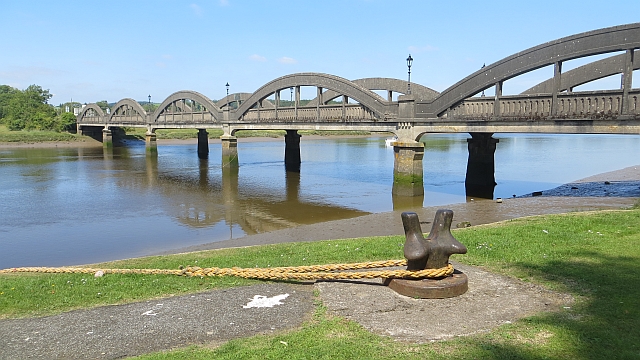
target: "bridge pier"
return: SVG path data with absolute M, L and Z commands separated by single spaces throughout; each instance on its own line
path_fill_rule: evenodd
M 294 171 L 299 172 L 301 163 L 300 148 L 300 141 L 301 135 L 297 133 L 297 130 L 286 130 L 285 141 L 285 167 L 287 171 Z
M 157 137 L 154 131 L 153 130 L 149 130 L 145 135 L 145 142 L 146 154 L 149 155 L 157 155 Z
M 468 159 L 465 183 L 466 196 L 480 198 L 493 199 L 495 185 L 497 185 L 495 181 L 495 156 L 496 144 L 500 141 L 492 137 L 493 133 L 469 133 L 473 138 L 467 139 L 469 152 Z
M 209 154 L 208 137 L 208 132 L 204 129 L 198 129 L 198 157 L 201 159 L 207 159 Z
M 424 195 L 423 174 L 423 167 L 422 162 L 424 154 L 424 144 L 414 141 L 412 142 L 396 142 L 394 146 L 394 178 L 392 194 L 400 196 L 417 196 Z
M 227 135 L 220 136 L 222 148 L 222 163 L 223 171 L 225 167 L 233 168 L 238 166 L 237 138 L 235 136 Z
M 109 127 L 105 127 L 102 131 L 102 133 L 103 147 L 108 148 L 112 148 L 113 146 L 113 134 L 110 128 Z

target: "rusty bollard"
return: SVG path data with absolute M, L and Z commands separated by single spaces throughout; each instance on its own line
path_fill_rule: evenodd
M 453 210 L 440 210 L 436 212 L 432 228 L 426 239 L 424 238 L 417 213 L 405 212 L 401 214 L 406 238 L 404 249 L 404 254 L 407 261 L 407 270 L 437 269 L 446 266 L 449 262 L 449 257 L 454 254 L 463 254 L 467 252 L 466 247 L 454 238 L 450 231 L 451 224 L 453 217 Z M 418 298 L 446 298 L 458 296 L 466 292 L 468 288 L 468 280 L 465 274 L 457 270 L 452 275 L 442 278 L 414 280 L 402 279 L 386 279 L 385 284 L 395 291 L 403 295 Z

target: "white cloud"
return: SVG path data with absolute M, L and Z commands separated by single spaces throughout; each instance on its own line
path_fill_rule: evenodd
M 278 62 L 284 64 L 296 64 L 297 62 L 298 61 L 294 59 L 289 57 L 282 57 L 278 59 Z
M 415 53 L 419 53 L 432 51 L 436 51 L 438 50 L 437 48 L 430 45 L 425 45 L 427 46 L 409 46 L 408 49 L 410 52 Z
M 260 62 L 266 62 L 267 60 L 267 58 L 263 56 L 255 54 L 251 54 L 253 55 L 249 56 L 250 60 Z
M 189 6 L 192 10 L 196 16 L 201 17 L 203 14 L 203 12 L 199 5 L 193 3 L 189 5 Z

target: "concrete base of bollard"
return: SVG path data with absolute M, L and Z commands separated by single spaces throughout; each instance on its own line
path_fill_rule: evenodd
M 384 284 L 399 294 L 415 298 L 432 299 L 449 298 L 458 296 L 464 294 L 468 289 L 468 279 L 466 275 L 460 271 L 456 270 L 452 275 L 442 279 L 426 279 L 418 280 L 396 279 L 387 279 Z

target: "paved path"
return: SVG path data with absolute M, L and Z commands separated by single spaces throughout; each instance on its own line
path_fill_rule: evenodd
M 154 300 L 130 304 L 104 307 L 39 318 L 0 320 L 0 359 L 115 359 L 195 344 L 217 345 L 230 339 L 280 331 L 297 327 L 310 317 L 315 308 L 313 290 L 318 289 L 322 301 L 331 313 L 358 322 L 370 331 L 404 341 L 420 343 L 487 331 L 495 327 L 541 311 L 560 311 L 573 302 L 570 296 L 549 291 L 539 286 L 456 263 L 455 267 L 469 276 L 470 288 L 467 293 L 452 299 L 415 299 L 400 295 L 382 284 L 380 280 L 318 282 L 314 285 L 270 283 Z M 254 299 L 267 303 L 271 307 L 251 307 Z
M 313 313 L 313 287 L 309 285 L 266 284 L 210 291 L 193 295 L 174 297 L 123 305 L 98 307 L 90 310 L 74 311 L 53 316 L 37 318 L 4 320 L 0 321 L 0 359 L 115 359 L 184 346 L 194 343 L 218 343 L 235 338 L 299 327 Z M 270 307 L 247 307 L 256 295 L 279 300 L 281 304 Z

